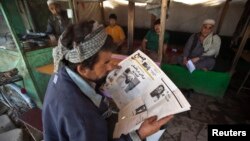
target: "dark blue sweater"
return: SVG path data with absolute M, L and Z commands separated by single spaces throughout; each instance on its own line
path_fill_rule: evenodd
M 101 116 L 104 111 L 104 103 L 102 103 L 99 109 L 79 88 L 70 77 L 64 67 L 59 70 L 59 72 L 52 76 L 47 89 L 44 101 L 43 108 L 43 113 L 42 117 L 43 121 L 44 140 L 47 141 L 108 141 L 108 132 L 107 123 L 105 119 Z M 129 135 L 126 135 L 117 140 L 124 141 L 130 141 L 131 139 Z

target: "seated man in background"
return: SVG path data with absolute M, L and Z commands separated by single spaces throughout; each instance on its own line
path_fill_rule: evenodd
M 143 52 L 145 52 L 147 54 L 155 53 L 156 55 L 158 52 L 159 42 L 160 26 L 160 19 L 159 19 L 154 22 L 154 26 L 153 29 L 149 30 L 144 38 L 142 42 L 142 48 Z M 169 39 L 169 34 L 165 31 L 164 37 L 163 54 L 163 56 L 166 52 L 167 46 Z
M 195 34 L 191 35 L 186 44 L 184 50 L 183 55 L 178 58 L 177 62 L 182 65 L 186 65 L 186 64 L 190 59 L 192 61 L 195 66 L 196 69 L 208 70 L 212 70 L 215 64 L 215 58 L 219 53 L 221 42 L 221 40 L 219 36 L 213 33 L 213 30 L 215 25 L 215 21 L 212 19 L 206 19 L 205 21 L 204 19 L 200 32 Z
M 106 28 L 105 31 L 106 29 L 106 33 L 112 37 L 113 41 L 117 47 L 118 50 L 120 50 L 122 46 L 122 45 L 125 41 L 125 35 L 123 30 L 117 23 L 117 16 L 114 14 L 110 14 L 109 17 L 109 24 Z
M 53 14 L 49 16 L 48 20 L 46 33 L 50 36 L 50 38 L 52 41 L 57 40 L 62 33 L 68 25 L 70 22 L 70 21 L 67 15 L 67 11 L 62 9 L 60 4 L 55 0 L 48 0 L 47 2 L 49 10 Z

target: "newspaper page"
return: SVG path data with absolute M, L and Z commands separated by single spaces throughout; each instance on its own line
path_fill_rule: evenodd
M 191 74 L 196 68 L 195 67 L 195 66 L 191 60 L 188 60 L 187 64 L 186 65 L 186 66 L 188 69 Z
M 190 105 L 179 89 L 175 85 L 157 65 L 147 56 L 142 52 L 138 50 L 124 60 L 119 63 L 121 69 L 113 70 L 107 77 L 106 82 L 104 86 L 105 93 L 110 94 L 113 99 L 120 110 L 118 116 L 118 121 L 116 124 L 115 130 L 113 134 L 113 138 L 119 138 L 121 134 L 126 134 L 139 128 L 142 122 L 147 118 L 152 116 L 157 115 L 159 119 L 166 116 L 190 110 Z

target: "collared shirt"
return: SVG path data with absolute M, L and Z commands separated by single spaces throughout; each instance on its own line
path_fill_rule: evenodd
M 91 99 L 92 102 L 98 107 L 100 107 L 100 104 L 102 100 L 102 96 L 96 93 L 96 92 L 93 87 L 92 87 L 77 74 L 68 68 L 66 66 L 66 70 L 68 74 L 75 83 L 86 96 Z
M 104 99 L 100 100 L 102 96 L 97 94 L 91 86 L 87 82 L 74 72 L 62 66 L 58 72 L 52 76 L 48 86 L 44 100 L 42 112 L 43 126 L 44 139 L 47 141 L 52 141 L 56 140 L 61 141 L 71 140 L 78 141 L 87 141 L 91 140 L 95 141 L 104 140 L 102 141 L 108 140 L 109 134 L 110 132 L 112 135 L 112 129 L 108 127 L 109 123 L 108 122 L 103 115 L 107 109 L 103 100 Z M 123 135 L 116 141 L 140 141 L 140 139 L 136 133 L 137 132 L 132 132 L 127 135 Z
M 99 107 L 102 100 L 102 96 L 101 96 L 95 92 L 94 88 L 92 87 L 77 74 L 71 70 L 67 67 L 66 66 L 66 70 L 68 74 L 71 78 L 81 90 L 86 96 L 90 98 L 93 103 L 98 107 Z M 129 134 L 133 141 L 141 141 L 141 140 L 136 132 L 135 131 L 130 133 Z M 106 117 L 111 115 L 112 113 L 112 109 L 109 108 L 106 112 L 104 112 L 102 116 L 106 118 Z M 108 102 L 107 100 L 103 100 L 106 101 L 107 104 Z

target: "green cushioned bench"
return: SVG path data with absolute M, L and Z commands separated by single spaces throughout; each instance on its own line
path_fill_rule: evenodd
M 231 75 L 227 72 L 217 72 L 209 71 L 195 70 L 191 75 L 190 72 L 185 68 L 180 66 L 163 64 L 161 67 L 162 69 L 168 76 L 176 85 L 178 88 L 191 89 L 192 89 L 197 92 L 200 93 L 216 97 L 223 97 L 224 94 L 227 88 L 230 81 Z

